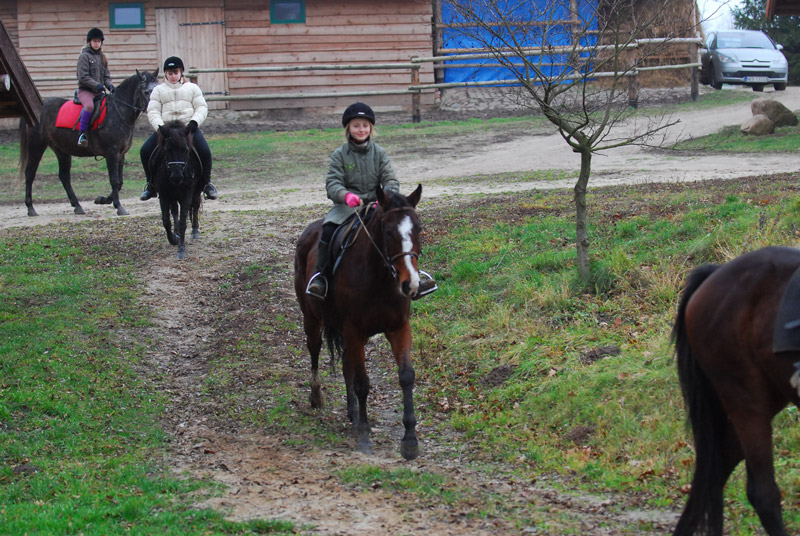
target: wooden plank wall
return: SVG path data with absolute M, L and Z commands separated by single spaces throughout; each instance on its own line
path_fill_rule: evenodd
M 18 47 L 18 32 L 16 7 L 16 3 L 11 1 L 5 1 L 0 4 L 0 18 L 11 40 L 15 47 Z
M 229 68 L 254 66 L 409 62 L 412 56 L 428 56 L 432 54 L 431 36 L 432 0 L 306 0 L 306 24 L 269 24 L 269 0 L 225 0 L 226 56 Z M 159 68 L 163 58 L 158 58 L 155 12 L 156 7 L 219 7 L 219 0 L 145 0 L 146 26 L 145 30 L 109 30 L 108 1 L 92 0 L 10 0 L 16 4 L 19 51 L 42 96 L 70 97 L 76 86 L 75 68 L 87 31 L 95 25 L 105 32 L 104 48 L 116 83 L 138 70 Z M 227 76 L 231 95 L 276 93 L 406 89 L 411 82 L 410 71 L 381 70 L 377 71 L 321 71 L 278 73 L 232 73 Z M 273 108 L 341 108 L 358 99 L 354 96 L 328 99 L 316 98 L 291 100 L 232 101 L 230 109 L 251 110 Z M 406 94 L 361 98 L 378 107 L 410 108 L 412 98 Z M 432 64 L 424 64 L 421 70 L 420 83 L 433 83 Z M 45 76 L 72 77 L 70 81 L 41 82 L 36 79 Z M 433 94 L 423 95 L 422 105 L 433 104 Z
M 388 63 L 408 63 L 413 56 L 431 56 L 432 4 L 430 0 L 398 0 L 377 2 L 373 0 L 306 0 L 306 24 L 269 24 L 269 2 L 262 0 L 227 0 L 226 5 L 226 21 L 227 59 L 229 67 Z M 276 73 L 229 73 L 228 87 L 232 95 L 282 93 L 405 89 L 411 84 L 410 70 L 378 70 L 374 71 L 319 71 Z M 291 101 L 263 101 L 257 104 L 259 108 L 345 107 L 359 98 L 341 97 L 332 99 L 299 99 Z M 412 97 L 404 95 L 360 97 L 376 107 L 410 107 Z M 432 64 L 423 64 L 420 76 L 421 83 L 433 83 Z M 252 104 L 232 101 L 231 109 L 254 108 Z M 422 105 L 433 104 L 433 94 L 423 95 Z

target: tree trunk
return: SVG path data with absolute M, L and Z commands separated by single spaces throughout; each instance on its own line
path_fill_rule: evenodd
M 578 265 L 578 273 L 582 281 L 588 281 L 590 276 L 589 251 L 589 239 L 587 229 L 587 207 L 586 200 L 587 186 L 591 169 L 591 162 L 592 152 L 589 150 L 581 150 L 581 164 L 579 177 L 574 189 L 574 196 L 576 212 L 576 245 Z

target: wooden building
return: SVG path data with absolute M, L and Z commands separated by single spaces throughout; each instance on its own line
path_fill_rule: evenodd
M 350 96 L 213 100 L 228 94 L 235 99 L 250 95 L 331 94 L 369 91 L 374 93 L 361 98 L 378 107 L 410 108 L 412 98 L 404 93 L 411 83 L 411 69 L 322 70 L 326 66 L 408 63 L 412 57 L 432 55 L 432 0 L 153 0 L 134 2 L 112 2 L 96 0 L 4 0 L 0 5 L 0 18 L 43 97 L 71 95 L 76 85 L 75 65 L 89 28 L 100 27 L 105 33 L 104 49 L 116 82 L 132 74 L 137 70 L 160 68 L 166 56 L 179 55 L 188 69 L 250 69 L 246 71 L 212 73 L 202 72 L 196 77 L 213 107 L 251 110 L 273 108 L 341 108 L 359 98 Z M 252 71 L 257 68 L 316 66 L 321 70 Z M 433 82 L 432 64 L 422 64 L 420 83 Z M 423 106 L 433 103 L 433 93 L 423 94 Z
M 0 20 L 0 118 L 23 117 L 30 126 L 38 123 L 42 105 L 42 100 L 25 66 L 16 50 L 9 34 Z

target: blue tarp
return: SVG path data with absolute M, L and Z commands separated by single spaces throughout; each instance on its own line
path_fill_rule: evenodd
M 444 24 L 466 25 L 466 27 L 444 27 L 443 32 L 443 49 L 479 49 L 488 48 L 504 49 L 516 46 L 530 47 L 547 46 L 569 46 L 573 44 L 573 31 L 570 25 L 557 23 L 542 25 L 519 24 L 537 21 L 565 21 L 572 18 L 569 8 L 570 0 L 442 0 L 442 18 Z M 444 82 L 457 82 L 507 80 L 515 80 L 516 76 L 509 68 L 497 66 L 498 60 L 492 59 L 479 59 L 455 60 L 445 64 L 468 64 L 472 67 L 444 69 Z M 596 9 L 598 0 L 577 0 L 578 21 L 574 33 L 583 40 L 583 45 L 593 45 L 596 41 L 595 35 L 586 30 L 597 30 Z M 550 64 L 563 64 L 568 56 L 564 54 L 552 54 L 540 56 L 529 56 L 526 60 L 537 65 L 545 75 L 556 75 L 568 71 L 571 67 Z M 475 21 L 465 17 L 454 5 L 467 6 L 470 12 L 479 16 L 482 21 L 493 23 L 489 29 L 481 29 L 475 26 Z M 524 63 L 521 58 L 512 58 L 512 64 L 519 67 L 520 72 L 524 72 Z M 473 67 L 477 64 L 494 66 Z

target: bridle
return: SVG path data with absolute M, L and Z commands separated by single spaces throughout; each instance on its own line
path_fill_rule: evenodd
M 409 256 L 413 258 L 418 258 L 418 254 L 413 251 L 403 251 L 390 257 L 385 250 L 386 241 L 384 237 L 384 249 L 380 248 L 371 234 L 361 216 L 359 211 L 355 211 L 356 216 L 360 223 L 365 233 L 385 264 L 391 272 L 394 279 L 398 280 L 398 272 L 393 263 L 398 259 L 404 257 Z M 381 228 L 384 229 L 383 221 L 383 217 L 388 214 L 394 212 L 411 212 L 415 211 L 414 207 L 408 206 L 394 208 L 383 212 L 381 216 Z
M 105 97 L 117 104 L 120 104 L 131 108 L 138 113 L 146 112 L 148 100 L 145 96 L 145 89 L 149 83 L 146 78 L 142 79 L 141 76 L 137 83 L 137 87 L 135 101 L 140 99 L 146 101 L 144 107 L 129 103 L 119 98 L 113 93 L 107 93 Z

